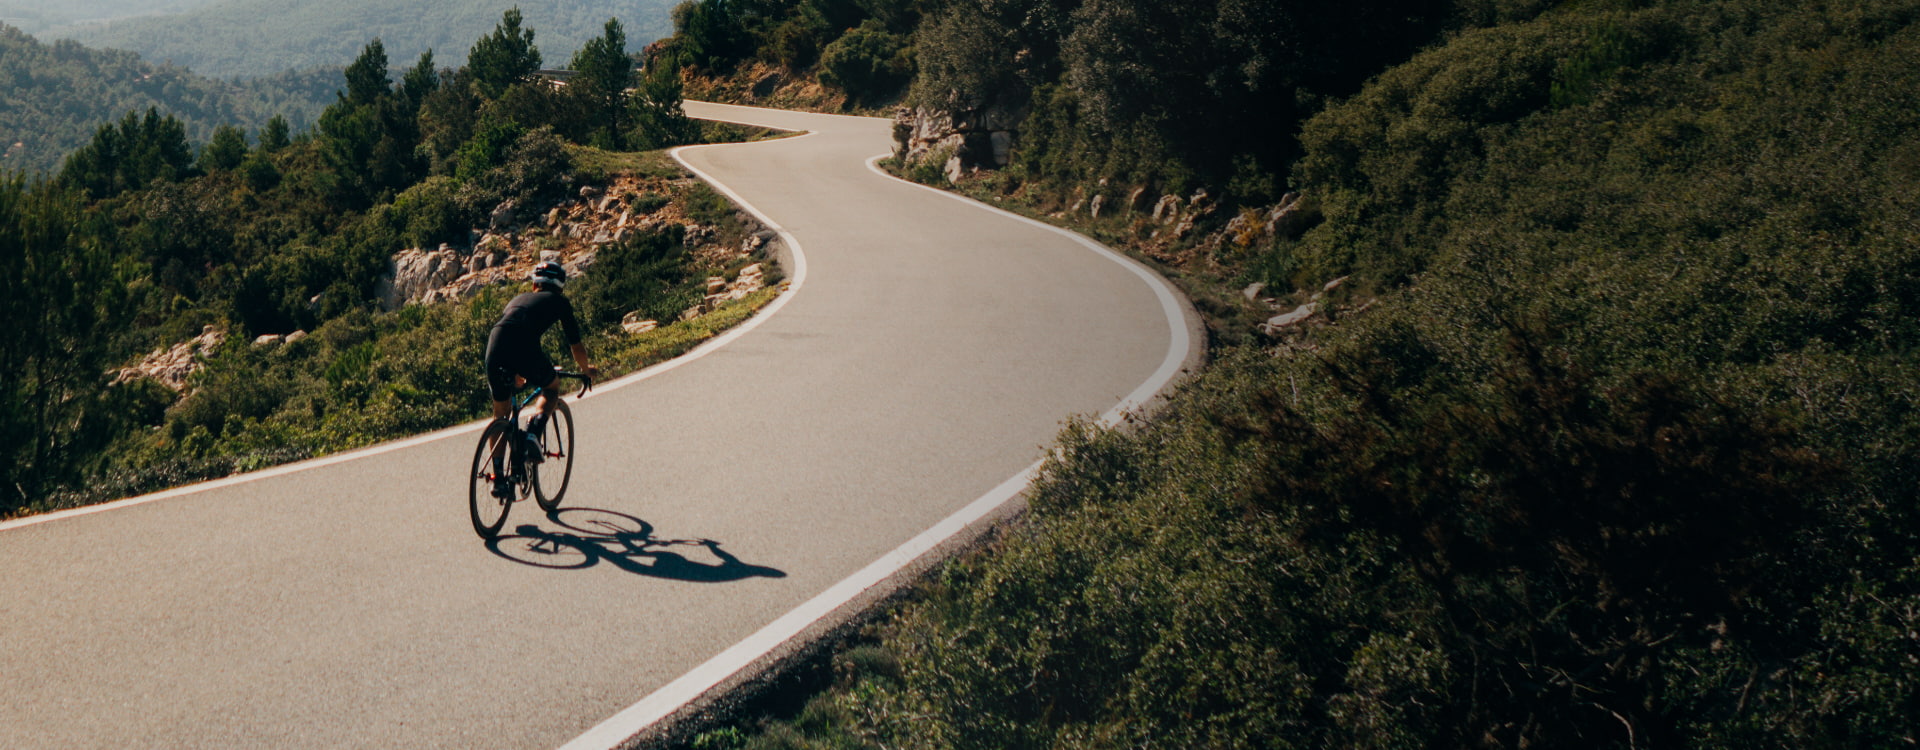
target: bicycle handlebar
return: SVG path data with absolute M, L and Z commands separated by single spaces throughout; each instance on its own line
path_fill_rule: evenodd
M 568 378 L 580 380 L 583 385 L 581 392 L 582 396 L 591 391 L 594 383 L 593 379 L 589 374 L 566 371 L 556 371 L 556 378 Z

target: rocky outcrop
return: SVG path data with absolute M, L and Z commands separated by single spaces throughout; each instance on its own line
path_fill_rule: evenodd
M 1366 310 L 1374 303 L 1370 299 L 1356 307 L 1340 308 L 1330 303 L 1326 297 L 1342 287 L 1348 277 L 1343 276 L 1325 283 L 1319 291 L 1312 293 L 1307 302 L 1289 311 L 1269 318 L 1257 327 L 1260 332 L 1271 337 L 1281 337 L 1300 329 L 1315 321 L 1323 323 L 1335 316 L 1357 314 Z M 1243 293 L 1251 301 L 1256 301 L 1272 308 L 1278 306 L 1278 300 L 1259 297 L 1265 286 L 1257 284 L 1247 288 Z
M 114 385 L 140 379 L 151 379 L 175 391 L 184 391 L 189 378 L 203 367 L 203 358 L 219 347 L 225 340 L 225 332 L 213 326 L 206 326 L 200 335 L 179 344 L 157 350 L 147 355 L 138 363 L 115 372 Z
M 1151 224 L 1161 226 L 1151 231 L 1153 239 L 1165 236 L 1175 239 L 1185 238 L 1195 231 L 1201 221 L 1214 212 L 1216 206 L 1206 188 L 1200 188 L 1187 198 L 1167 193 L 1154 203 L 1150 215 Z M 1144 189 L 1137 189 L 1129 194 L 1127 205 L 1130 210 L 1144 210 Z
M 996 169 L 1010 165 L 1020 127 L 1028 113 L 1028 106 L 994 102 L 982 105 L 966 105 L 950 108 L 917 107 L 899 109 L 895 119 L 896 155 L 905 163 L 921 163 L 931 159 L 941 159 L 943 172 L 950 181 L 957 181 L 969 172 L 979 169 Z
M 716 298 L 709 298 L 709 301 L 716 304 L 743 299 L 748 296 L 765 288 L 765 282 L 762 265 L 757 263 L 744 267 L 736 276 L 735 280 L 725 285 Z
M 706 281 L 706 292 L 701 302 L 682 312 L 679 320 L 689 320 L 714 310 L 725 303 L 742 299 L 765 288 L 764 270 L 761 264 L 755 263 L 742 268 L 731 283 L 723 276 L 709 277 Z
M 667 225 L 683 226 L 686 245 L 705 261 L 735 258 L 734 247 L 711 247 L 718 238 L 717 228 L 692 222 L 668 196 L 691 179 L 620 177 L 608 186 L 583 185 L 573 197 L 553 205 L 520 207 L 505 201 L 487 217 L 487 229 L 473 232 L 468 248 L 443 244 L 436 249 L 408 248 L 394 254 L 375 292 L 384 309 L 470 298 L 491 285 L 524 281 L 533 264 L 545 260 L 561 262 L 573 276 L 588 274 L 601 247 L 623 241 L 633 234 Z M 772 240 L 772 232 L 750 234 L 737 252 L 743 255 L 760 251 Z
M 650 319 L 643 319 L 638 311 L 633 311 L 624 316 L 621 325 L 623 330 L 630 335 L 636 335 L 655 330 L 658 326 L 658 322 Z
M 1300 193 L 1290 192 L 1282 198 L 1281 202 L 1269 209 L 1265 214 L 1264 230 L 1269 236 L 1290 238 L 1298 236 L 1318 220 L 1318 212 L 1305 202 Z
M 466 265 L 450 246 L 443 244 L 438 249 L 430 251 L 414 248 L 401 251 L 390 259 L 389 271 L 376 285 L 376 295 L 384 309 L 393 310 L 410 303 L 426 301 L 429 295 L 450 284 L 467 274 Z
M 1270 335 L 1277 335 L 1283 330 L 1297 325 L 1311 318 L 1320 309 L 1317 301 L 1302 305 L 1287 313 L 1272 317 L 1260 326 L 1261 331 Z
M 749 91 L 754 98 L 765 98 L 772 95 L 786 80 L 785 74 L 778 71 L 771 71 L 759 76 L 750 87 Z
M 470 248 L 442 245 L 436 249 L 409 248 L 392 255 L 387 273 L 376 285 L 381 305 L 389 311 L 407 305 L 457 301 L 473 297 L 491 285 L 523 283 L 536 262 L 561 262 L 573 279 L 590 275 L 601 249 L 637 233 L 667 226 L 681 226 L 683 240 L 697 263 L 716 268 L 734 267 L 745 261 L 769 257 L 778 234 L 756 226 L 751 214 L 738 214 L 752 230 L 737 243 L 722 243 L 718 227 L 697 223 L 670 196 L 693 180 L 623 176 L 606 186 L 583 185 L 574 196 L 556 204 L 519 209 L 507 202 L 491 214 L 487 231 L 474 231 Z M 722 280 L 688 315 L 699 315 L 724 302 L 739 299 L 766 286 L 760 264 L 748 265 L 733 282 Z M 629 315 L 621 324 L 630 334 L 650 330 L 659 323 Z

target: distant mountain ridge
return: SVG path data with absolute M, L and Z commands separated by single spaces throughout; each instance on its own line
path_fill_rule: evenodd
M 462 65 L 471 42 L 492 28 L 506 9 L 517 5 L 525 17 L 525 27 L 536 31 L 535 43 L 551 66 L 563 65 L 585 41 L 599 35 L 608 18 L 619 18 L 635 48 L 671 33 L 670 0 L 611 0 L 587 4 L 550 0 L 343 0 L 321 4 L 299 0 L 213 0 L 179 13 L 145 16 L 96 24 L 70 25 L 49 28 L 42 38 L 70 38 L 90 46 L 134 51 L 151 61 L 164 61 L 213 78 L 255 78 L 287 71 L 345 65 L 374 37 L 380 37 L 396 66 L 415 59 L 430 48 L 442 68 Z M 192 0 L 174 0 L 173 5 L 190 5 Z M 0 13 L 13 1 L 0 0 Z
M 79 24 L 127 19 L 135 17 L 182 13 L 219 0 L 64 0 L 58 3 L 48 3 L 43 0 L 0 0 L 0 22 L 13 26 L 37 37 L 56 38 L 58 28 Z
M 101 124 L 117 120 L 129 112 L 153 108 L 182 120 L 195 143 L 205 142 L 219 125 L 237 125 L 251 134 L 275 115 L 283 116 L 296 132 L 315 120 L 345 83 L 340 69 L 352 56 L 336 61 L 333 69 L 284 74 L 242 82 L 210 80 L 179 68 L 149 63 L 132 52 L 92 49 L 72 41 L 45 44 L 13 26 L 0 23 L 0 172 L 33 172 L 56 169 L 67 154 L 89 141 Z

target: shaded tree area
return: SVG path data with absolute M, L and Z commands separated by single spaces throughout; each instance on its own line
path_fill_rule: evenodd
M 187 176 L 193 167 L 193 154 L 186 138 L 184 125 L 171 116 L 162 117 L 156 109 L 149 108 L 143 116 L 131 112 L 116 125 L 102 125 L 91 143 L 70 155 L 61 174 L 61 181 L 84 192 L 90 198 L 96 200 L 109 198 L 156 181 L 172 182 Z
M 815 72 L 823 82 L 846 92 L 854 101 L 881 103 L 898 99 L 915 72 L 912 35 L 929 3 L 918 0 L 686 0 L 673 9 L 674 35 L 660 42 L 657 49 L 696 75 L 727 75 L 741 63 L 752 60 L 776 64 L 798 72 Z
M 921 107 L 962 111 L 995 105 L 1026 113 L 1015 171 L 1021 178 L 1060 188 L 1106 180 L 1155 185 L 1163 192 L 1184 193 L 1203 186 L 1232 202 L 1255 203 L 1273 200 L 1286 185 L 1288 167 L 1300 152 L 1291 134 L 1325 101 L 1353 93 L 1363 81 L 1463 23 L 1453 3 L 1436 0 L 1364 0 L 1347 3 L 1302 3 L 1291 0 L 1225 0 L 1174 4 L 1113 0 L 958 0 L 948 3 L 919 30 L 915 41 L 923 72 L 914 85 L 913 102 Z
M 1319 311 L 1299 326 L 1216 340 L 1216 360 L 1160 416 L 1118 429 L 1070 425 L 1031 492 L 1028 521 L 939 573 L 835 663 L 835 687 L 789 717 L 712 730 L 694 744 L 720 750 L 751 747 L 1716 748 L 1907 747 L 1920 737 L 1920 379 L 1920 169 L 1920 4 L 1910 0 L 1533 3 L 1349 4 L 1340 7 L 1226 2 L 1152 6 L 1093 0 L 1055 4 L 970 2 L 931 12 L 917 33 L 920 102 L 970 108 L 1012 89 L 1035 96 L 1014 167 L 961 186 L 1033 199 L 1026 208 L 1063 209 L 1058 192 L 1126 195 L 1099 183 L 1210 190 L 1250 203 L 1295 189 L 1315 219 L 1290 232 L 1205 230 L 1178 241 L 1140 213 L 1055 215 L 1120 246 L 1183 251 L 1189 287 L 1269 315 L 1301 305 Z M 1264 212 L 1219 211 L 1213 221 L 1257 225 Z M 1443 20 L 1422 42 L 1413 18 Z
M 277 115 L 252 128 L 225 122 L 198 139 L 185 120 L 154 106 L 131 112 L 97 129 L 53 174 L 0 182 L 0 274 L 5 274 L 5 320 L 23 332 L 0 343 L 0 368 L 11 373 L 4 427 L 23 437 L 0 447 L 0 514 L 55 502 L 63 489 L 87 483 L 129 492 L 236 469 L 234 450 L 266 460 L 440 424 L 468 412 L 473 391 L 461 352 L 480 338 L 464 313 L 379 313 L 374 293 L 393 253 L 405 247 L 466 246 L 500 206 L 554 203 L 579 176 L 574 156 L 585 147 L 670 146 L 702 137 L 679 108 L 677 77 L 650 70 L 635 97 L 626 92 L 636 73 L 617 19 L 576 57 L 578 85 L 562 87 L 537 75 L 542 54 L 517 12 L 510 11 L 470 51 L 476 66 L 440 70 L 431 51 L 397 70 L 377 37 L 335 78 L 334 100 L 304 133 Z M 187 398 L 149 382 L 113 384 L 111 372 L 141 352 L 187 340 L 210 326 L 227 332 L 229 344 L 199 356 L 221 362 Z M 244 351 L 251 337 L 297 330 L 324 340 L 301 350 L 334 371 L 332 378 L 293 377 L 275 360 Z M 314 426 L 259 424 L 297 396 Z M 78 46 L 63 42 L 52 54 L 87 61 Z M 361 390 L 355 377 L 383 379 L 385 389 Z M 269 370 L 299 381 L 276 383 Z
M 899 101 L 934 112 L 966 116 L 988 109 L 1009 113 L 1016 138 L 1012 175 L 1031 188 L 1060 193 L 1108 180 L 1184 194 L 1202 186 L 1234 206 L 1272 202 L 1287 190 L 1290 166 L 1301 153 L 1295 135 L 1303 121 L 1331 100 L 1350 95 L 1367 79 L 1452 31 L 1530 17 L 1549 7 L 1547 2 L 1458 3 L 1447 0 L 1364 0 L 1348 3 L 1305 3 L 1294 0 L 1208 0 L 1196 3 L 1163 3 L 1140 0 L 688 0 L 675 8 L 675 36 L 661 43 L 698 75 L 727 75 L 744 61 L 777 65 L 846 93 L 848 104 L 883 105 Z
M 134 264 L 112 253 L 111 229 L 82 215 L 81 200 L 74 192 L 13 177 L 0 181 L 0 278 L 0 320 L 8 321 L 9 333 L 0 337 L 0 361 L 9 375 L 0 381 L 0 396 L 10 406 L 0 411 L 0 428 L 12 437 L 0 446 L 0 490 L 8 508 L 91 457 L 117 434 L 150 418 L 164 405 L 149 388 L 105 389 L 100 374 L 116 363 L 118 349 L 110 344 L 128 321 L 128 285 L 136 275 Z

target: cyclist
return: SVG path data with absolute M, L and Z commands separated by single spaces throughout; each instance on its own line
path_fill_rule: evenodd
M 530 276 L 531 290 L 514 297 L 506 306 L 500 319 L 491 329 L 485 354 L 485 368 L 495 419 L 509 416 L 512 393 L 524 383 L 543 388 L 535 418 L 530 421 L 528 433 L 537 436 L 540 426 L 553 410 L 550 389 L 556 379 L 556 369 L 540 345 L 540 338 L 556 322 L 560 323 L 572 357 L 582 374 L 592 377 L 598 372 L 589 360 L 571 304 L 562 293 L 567 277 L 566 270 L 558 263 L 547 261 L 536 265 Z

